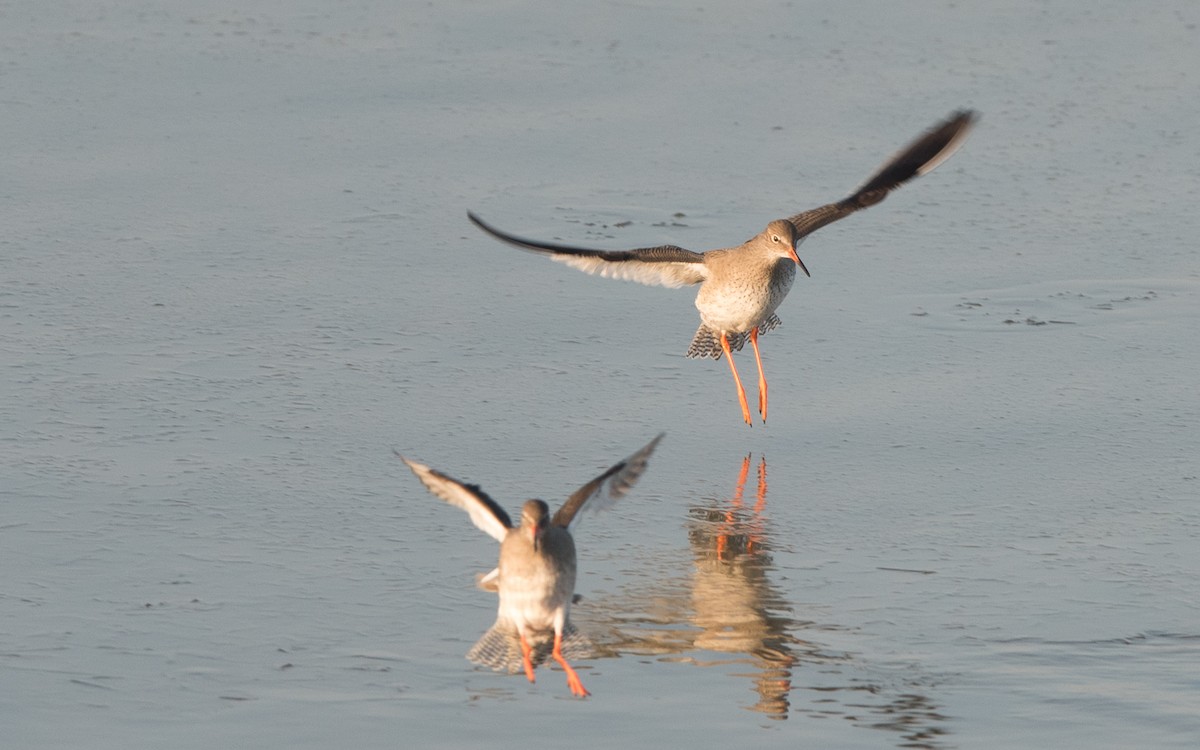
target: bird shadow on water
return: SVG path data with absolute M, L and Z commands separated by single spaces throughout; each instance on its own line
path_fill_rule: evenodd
M 755 468 L 750 454 L 741 461 L 732 495 L 705 499 L 689 508 L 686 553 L 658 559 L 645 566 L 645 579 L 625 584 L 618 593 L 586 598 L 580 623 L 591 632 L 604 654 L 651 656 L 665 664 L 682 664 L 720 671 L 733 678 L 748 680 L 755 697 L 740 706 L 776 722 L 799 716 L 845 719 L 856 726 L 898 733 L 897 745 L 912 748 L 943 748 L 948 728 L 936 702 L 922 692 L 933 680 L 910 668 L 899 679 L 893 670 L 873 667 L 857 656 L 821 645 L 820 633 L 849 632 L 848 628 L 801 619 L 774 579 L 778 574 L 773 556 L 777 549 L 767 509 L 767 463 L 764 456 Z M 752 469 L 756 469 L 756 486 L 750 498 L 746 492 Z

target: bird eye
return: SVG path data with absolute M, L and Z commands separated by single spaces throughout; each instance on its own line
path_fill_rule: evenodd
M 774 234 L 772 236 L 772 241 L 777 243 L 781 241 L 781 240 L 779 236 L 780 235 Z

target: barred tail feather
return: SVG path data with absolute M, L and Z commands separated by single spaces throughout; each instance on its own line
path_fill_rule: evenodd
M 709 357 L 719 360 L 724 353 L 720 343 L 720 332 L 702 324 L 697 331 L 686 355 L 690 358 L 700 358 Z M 731 351 L 741 351 L 749 337 L 748 333 L 734 333 L 730 332 L 725 334 Z M 773 314 L 757 327 L 760 334 L 766 333 L 781 325 L 781 320 Z
M 723 354 L 723 350 L 720 343 L 720 333 L 702 324 L 697 331 L 686 355 L 689 358 L 699 358 L 710 357 L 714 359 L 720 359 Z M 745 338 L 744 334 L 726 334 L 731 350 L 740 351 L 744 343 Z
M 518 634 L 515 629 L 497 624 L 485 633 L 466 655 L 467 659 L 477 664 L 489 667 L 493 670 L 515 674 L 523 671 L 523 661 Z M 582 660 L 592 658 L 597 654 L 597 650 L 589 638 L 569 623 L 564 628 L 562 647 L 563 656 L 569 661 Z M 549 631 L 534 635 L 530 644 L 533 650 L 531 660 L 535 667 L 549 659 L 553 646 L 553 633 Z
M 474 663 L 489 667 L 497 671 L 505 671 L 512 674 L 522 671 L 523 663 L 520 645 L 516 631 L 493 626 L 476 643 L 467 654 L 466 658 Z
M 587 635 L 577 630 L 572 624 L 568 623 L 564 629 L 562 645 L 563 656 L 569 661 L 593 659 L 598 656 L 599 650 Z

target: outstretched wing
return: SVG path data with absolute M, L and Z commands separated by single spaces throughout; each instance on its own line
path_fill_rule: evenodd
M 474 525 L 499 541 L 503 541 L 513 525 L 506 511 L 476 485 L 466 484 L 452 478 L 425 465 L 411 461 L 394 451 L 397 457 L 404 461 L 432 494 L 453 505 L 467 511 Z
M 676 287 L 697 284 L 705 280 L 708 274 L 703 255 L 674 245 L 669 245 L 620 251 L 608 251 L 575 247 L 520 238 L 502 231 L 486 223 L 472 212 L 468 212 L 468 218 L 480 229 L 501 241 L 524 249 L 547 255 L 552 259 L 592 274 L 619 279 L 630 280 L 649 285 Z
M 582 510 L 597 511 L 609 507 L 628 492 L 638 480 L 646 468 L 649 457 L 663 436 L 661 433 L 645 446 L 631 456 L 611 467 L 602 474 L 573 493 L 553 517 L 552 524 L 571 530 L 577 524 Z
M 880 202 L 893 190 L 910 180 L 931 171 L 952 155 L 960 147 L 978 118 L 976 113 L 970 110 L 962 110 L 952 114 L 947 120 L 933 127 L 886 162 L 879 170 L 851 195 L 843 200 L 794 215 L 788 219 L 796 228 L 800 238 L 853 213 Z

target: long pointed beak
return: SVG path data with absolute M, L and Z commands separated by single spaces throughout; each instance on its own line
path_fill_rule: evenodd
M 803 262 L 799 257 L 794 247 L 790 255 L 795 262 L 805 274 L 806 276 L 811 277 L 811 275 Z

